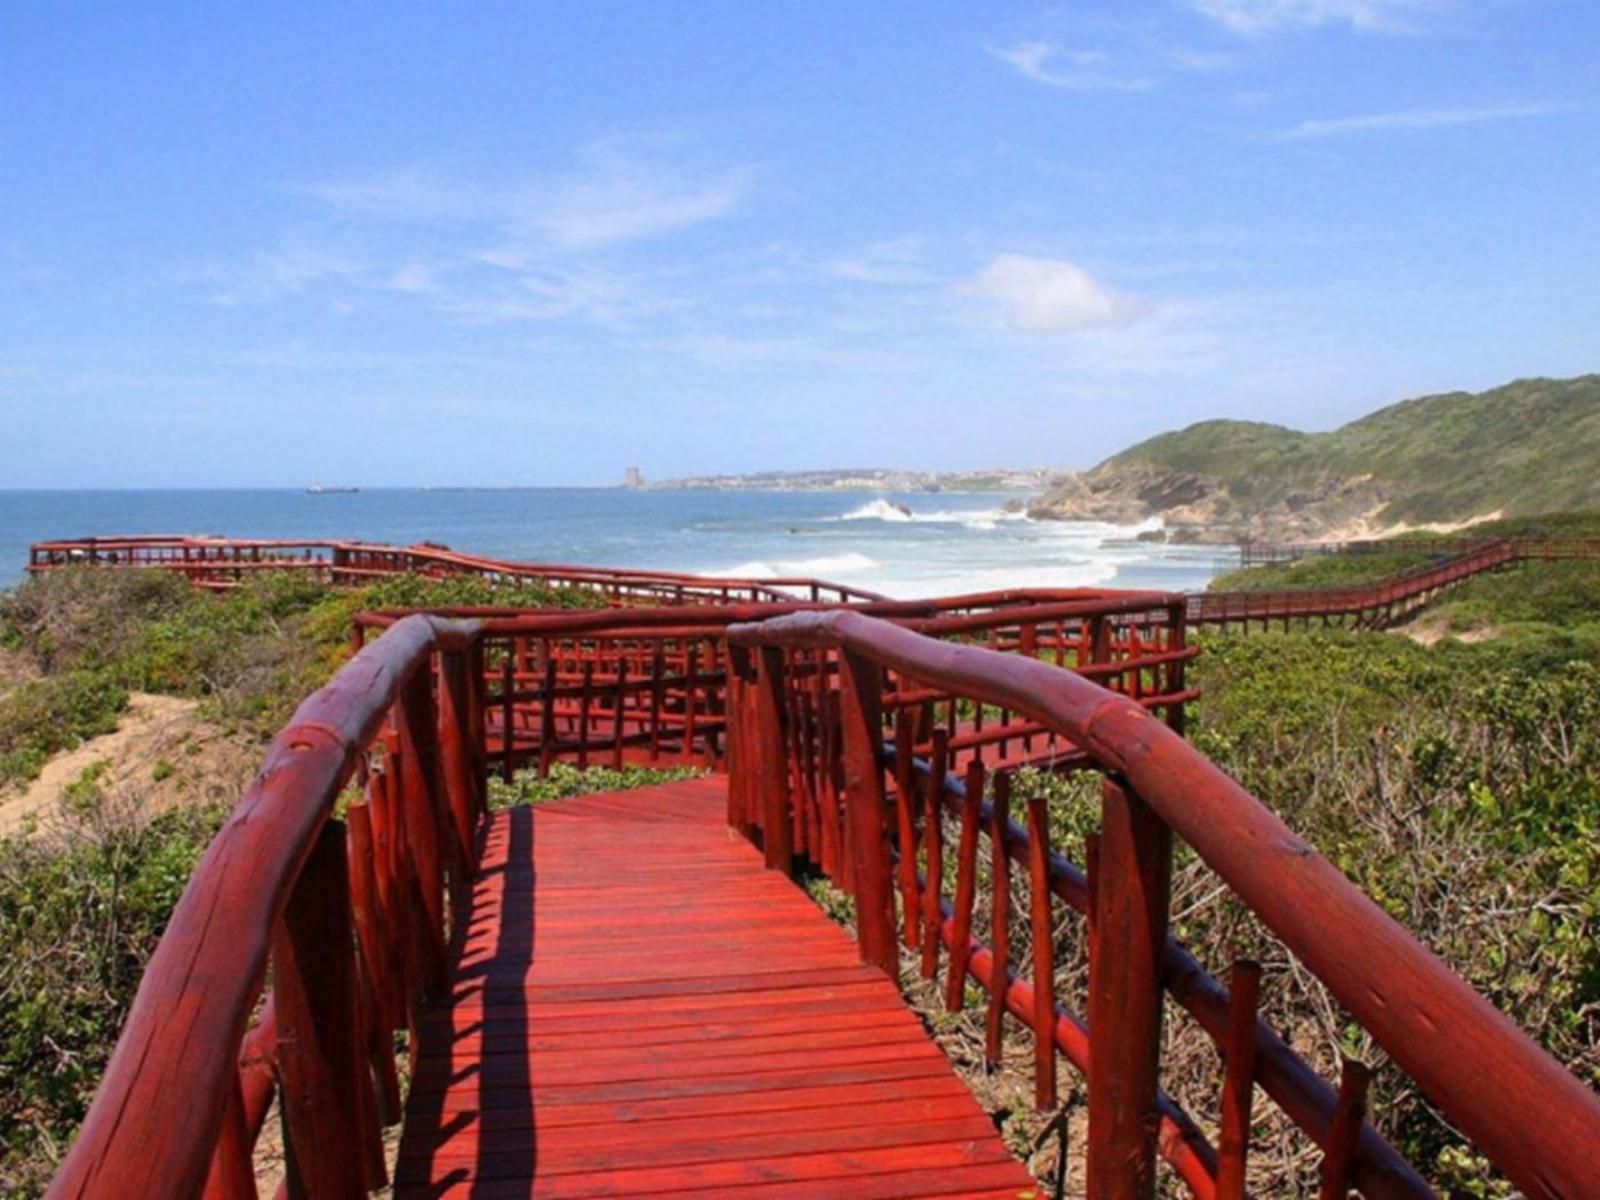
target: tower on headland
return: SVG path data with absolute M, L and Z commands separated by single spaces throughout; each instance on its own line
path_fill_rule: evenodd
M 642 472 L 637 466 L 628 466 L 625 472 L 624 487 L 631 489 L 638 489 L 643 487 L 645 482 Z

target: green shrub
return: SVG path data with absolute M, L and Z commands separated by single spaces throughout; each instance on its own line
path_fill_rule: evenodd
M 1581 1077 L 1600 1084 L 1600 749 L 1600 663 L 1507 653 L 1499 643 L 1426 647 L 1392 635 L 1318 634 L 1207 636 L 1193 675 L 1204 694 L 1190 715 L 1192 740 L 1348 875 L 1357 885 Z M 1380 1125 L 1425 1173 L 1468 1194 L 1502 1195 L 1497 1183 L 1424 1100 L 1387 1074 L 1377 1085 Z M 1342 1048 L 1317 1012 L 1328 1003 L 1301 979 L 1285 989 L 1273 1018 L 1300 1045 L 1319 1046 L 1324 1074 L 1336 1074 L 1333 1048 L 1376 1056 L 1352 1024 L 1341 1027 Z M 1257 946 L 1244 931 L 1255 926 L 1230 898 L 1195 909 L 1176 930 L 1209 963 L 1220 964 Z M 1202 870 L 1181 882 L 1177 891 L 1192 898 L 1211 886 Z
M 127 703 L 127 692 L 105 672 L 80 669 L 27 682 L 0 697 L 0 786 L 33 778 L 53 754 L 73 748 L 83 740 L 113 731 Z
M 40 1192 L 91 1098 L 143 969 L 197 860 L 225 814 L 217 809 L 184 808 L 148 820 L 106 815 L 96 807 L 73 820 L 62 842 L 0 838 L 0 1031 L 0 1194 L 22 1196 Z
M 582 770 L 565 763 L 554 763 L 547 777 L 541 778 L 535 769 L 517 771 L 509 784 L 497 777 L 490 778 L 489 807 L 494 810 L 537 804 L 586 794 L 636 789 L 693 778 L 705 774 L 703 769 L 679 766 L 655 768 L 636 765 L 625 765 L 620 769 L 592 766 Z

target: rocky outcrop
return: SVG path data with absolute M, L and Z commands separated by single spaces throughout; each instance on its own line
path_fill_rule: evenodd
M 1391 499 L 1391 490 L 1368 475 L 1349 478 L 1327 477 L 1310 486 L 1262 503 L 1238 495 L 1214 477 L 1141 463 L 1111 463 L 1068 477 L 1029 504 L 1028 516 L 1044 520 L 1083 520 L 1127 525 L 1160 517 L 1172 542 L 1221 544 L 1244 540 L 1295 541 L 1339 540 L 1379 531 L 1382 511 Z

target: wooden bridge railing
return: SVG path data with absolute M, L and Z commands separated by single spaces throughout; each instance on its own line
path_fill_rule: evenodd
M 1260 1087 L 1322 1152 L 1322 1196 L 1343 1198 L 1352 1186 L 1368 1197 L 1430 1196 L 1428 1184 L 1363 1119 L 1369 1071 L 1349 1061 L 1335 1091 L 1256 1015 L 1258 967 L 1238 961 L 1225 988 L 1168 934 L 1173 839 L 1181 839 L 1333 995 L 1469 1140 L 1533 1200 L 1572 1200 L 1594 1194 L 1600 1098 L 1548 1056 L 1278 819 L 1178 736 L 1168 680 L 1152 695 L 1118 694 L 1036 658 L 947 643 L 857 612 L 812 612 L 729 629 L 736 676 L 729 819 L 765 845 L 769 865 L 789 870 L 796 854 L 810 859 L 853 896 L 861 956 L 897 978 L 901 937 L 929 979 L 947 959 L 945 1003 L 959 1011 L 968 977 L 987 993 L 988 1057 L 998 1059 L 1007 1014 L 1034 1033 L 1036 1100 L 1053 1106 L 1057 1051 L 1088 1074 L 1088 1194 L 1094 1200 L 1153 1196 L 1155 1157 L 1167 1158 L 1196 1196 L 1243 1197 L 1253 1089 Z M 896 676 L 916 679 L 972 706 L 991 705 L 1031 720 L 1083 766 L 1102 773 L 1101 826 L 1080 869 L 1053 851 L 1046 802 L 1030 796 L 1023 826 L 1010 821 L 1010 776 L 973 759 L 957 770 L 948 728 L 923 745 L 884 699 Z M 1217 1044 L 1225 1063 L 1217 1148 L 1160 1088 L 1160 1030 L 1167 996 L 1189 1012 Z M 1087 1020 L 1056 1000 L 1053 950 L 1058 902 L 1087 918 L 1089 984 Z M 1032 962 L 1010 961 L 1011 864 L 1027 877 Z M 987 943 L 974 921 L 981 839 L 988 838 L 991 922 Z M 820 674 L 828 686 L 811 719 L 796 720 L 790 694 L 811 689 Z M 796 832 L 814 823 L 821 836 L 803 842 Z M 795 663 L 826 664 L 794 679 Z
M 368 614 L 357 624 L 364 644 L 329 684 L 304 702 L 268 750 L 265 765 L 197 867 L 151 960 L 94 1103 L 49 1195 L 255 1197 L 252 1152 L 275 1095 L 284 1120 L 289 1195 L 352 1198 L 386 1182 L 380 1128 L 400 1119 L 393 1032 L 417 1028 L 422 1004 L 441 987 L 447 947 L 473 874 L 491 758 L 502 770 L 584 756 L 659 755 L 725 762 L 728 712 L 727 625 L 795 607 L 760 605 L 449 616 Z M 1182 668 L 1192 651 L 1172 642 L 1176 597 L 1060 591 L 1026 597 L 1001 593 L 924 605 L 882 606 L 941 635 L 1082 663 L 1161 703 L 1180 704 Z M 1003 711 L 967 714 L 969 758 L 1024 753 L 1038 732 L 1025 718 Z M 888 704 L 935 736 L 935 708 L 957 720 L 952 696 L 909 681 Z M 523 741 L 522 732 L 553 725 L 555 740 Z M 689 669 L 697 645 L 709 655 Z
M 494 582 L 533 584 L 600 592 L 613 604 L 682 604 L 808 601 L 842 603 L 883 599 L 876 592 L 806 577 L 780 577 L 752 580 L 646 570 L 510 562 L 424 543 L 405 547 L 349 540 L 243 539 L 185 535 L 136 535 L 53 540 L 32 544 L 27 571 L 36 574 L 71 566 L 162 569 L 185 575 L 195 586 L 215 590 L 231 588 L 255 573 L 293 571 L 336 584 L 358 584 L 393 575 L 412 574 L 438 578 L 469 574 Z
M 252 1152 L 276 1090 L 283 1117 L 288 1194 L 345 1200 L 386 1183 L 381 1127 L 400 1119 L 393 1030 L 417 1027 L 422 1001 L 444 983 L 445 947 L 475 864 L 474 832 L 484 807 L 478 627 L 418 615 L 397 624 L 304 703 L 269 748 L 264 768 L 202 858 L 152 957 L 97 1095 L 49 1196 L 255 1197 Z
M 1186 616 L 1191 625 L 1237 626 L 1245 629 L 1255 622 L 1265 627 L 1280 621 L 1286 628 L 1294 621 L 1353 619 L 1359 628 L 1384 627 L 1413 614 L 1443 590 L 1477 576 L 1528 561 L 1600 557 L 1600 538 L 1549 539 L 1530 538 L 1478 541 L 1457 555 L 1368 584 L 1345 587 L 1292 590 L 1211 592 L 1190 594 Z
M 806 610 L 810 605 L 780 604 L 569 612 L 532 612 L 483 608 L 438 610 L 438 615 L 478 621 L 482 629 L 483 692 L 486 698 L 487 758 L 508 779 L 521 766 L 536 766 L 545 774 L 554 762 L 619 766 L 626 762 L 724 764 L 730 695 L 725 635 L 728 625 Z M 1128 677 L 1136 695 L 1155 689 L 1155 672 L 1164 670 L 1181 680 L 1182 663 L 1196 652 L 1182 643 L 1182 598 L 1173 594 L 1071 590 L 986 593 L 924 602 L 867 602 L 863 609 L 935 636 L 1044 658 L 1105 676 Z M 966 712 L 957 731 L 956 697 L 908 681 L 895 703 L 915 711 L 925 739 L 940 715 L 955 734 L 955 751 L 1017 757 L 1033 754 L 1040 729 L 1006 713 Z M 354 633 L 358 648 L 369 634 L 404 617 L 397 611 L 357 614 Z

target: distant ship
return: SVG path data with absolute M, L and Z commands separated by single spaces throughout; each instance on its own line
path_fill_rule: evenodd
M 307 493 L 316 495 L 329 494 L 340 494 L 357 493 L 361 489 L 351 486 L 325 486 L 320 483 L 315 483 L 306 489 Z

